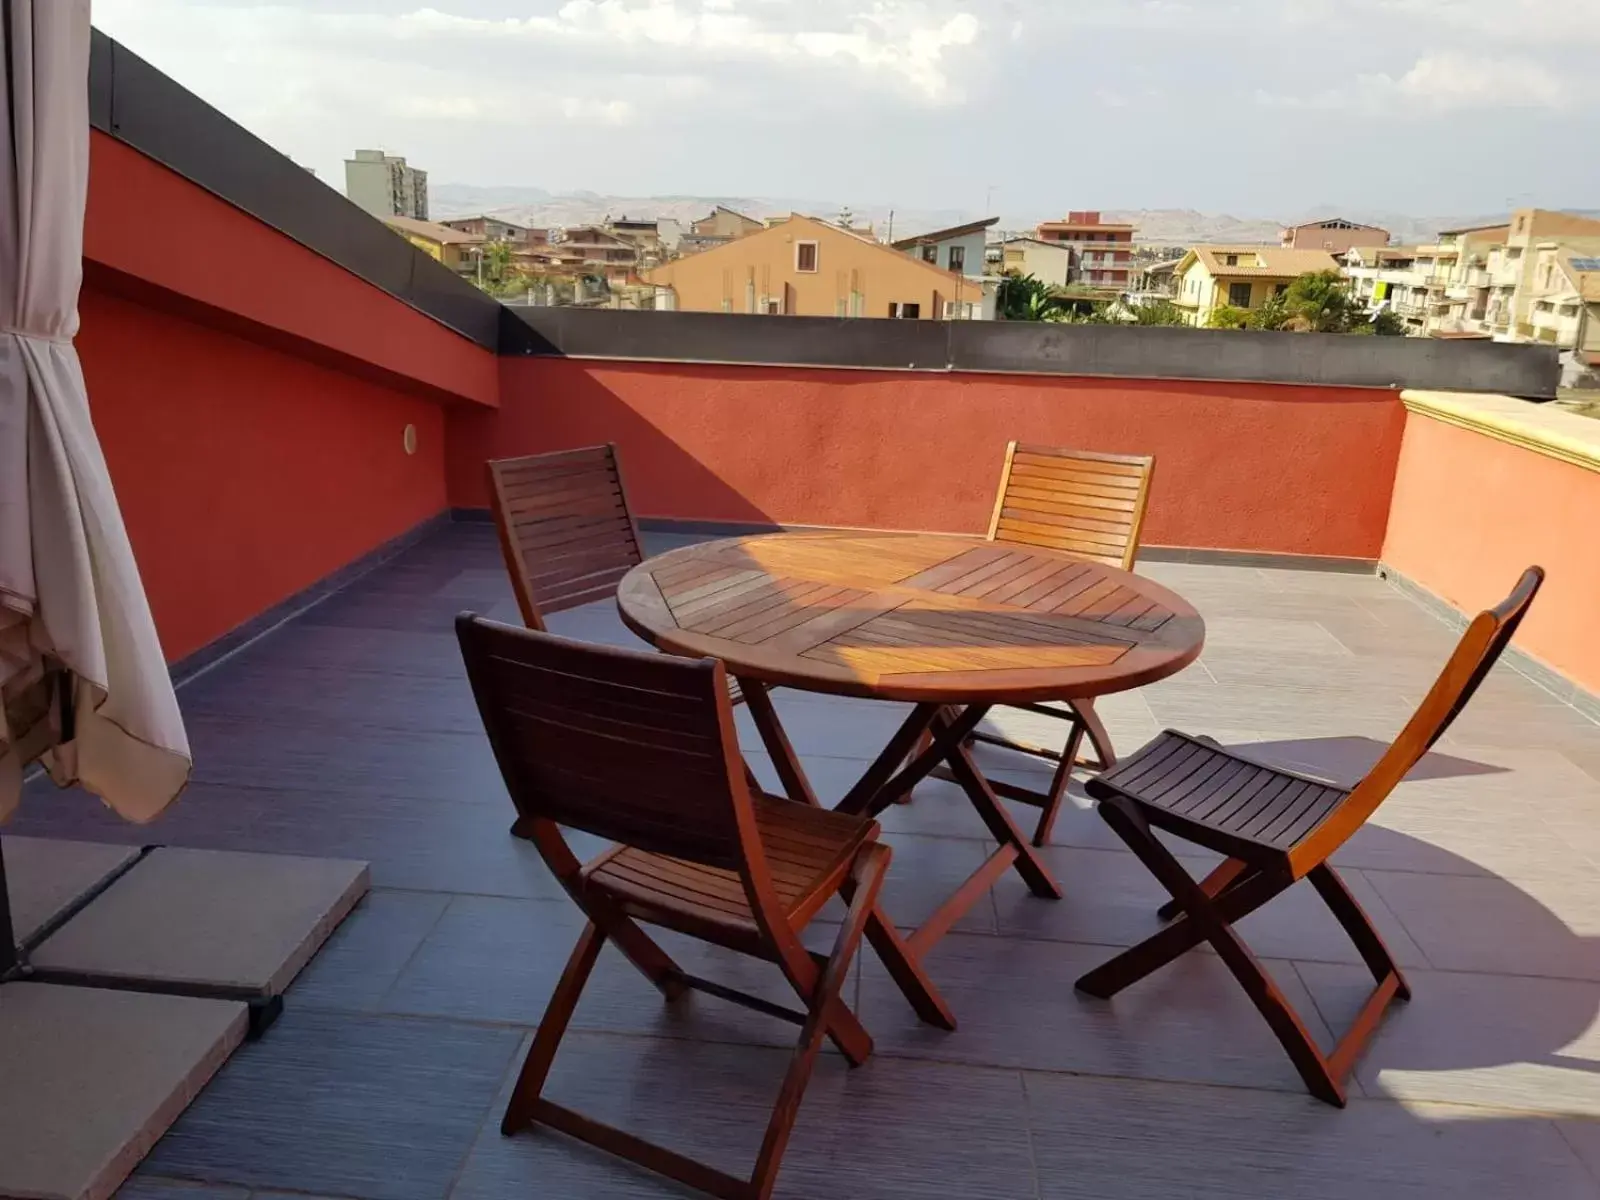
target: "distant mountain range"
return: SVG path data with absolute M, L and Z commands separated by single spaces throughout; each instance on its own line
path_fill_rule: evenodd
M 905 237 L 973 221 L 977 214 L 959 209 L 890 209 L 886 206 L 848 206 L 833 200 L 753 196 L 670 196 L 628 197 L 581 191 L 558 195 L 539 188 L 446 184 L 430 184 L 430 208 L 436 219 L 485 213 L 533 227 L 582 225 L 625 216 L 634 219 L 675 218 L 687 224 L 721 205 L 758 217 L 799 212 L 832 219 L 848 209 L 855 224 L 871 223 L 881 237 Z M 1337 209 L 1325 205 L 1286 215 L 1282 221 L 1185 210 L 1105 210 L 1101 217 L 1107 222 L 1135 224 L 1137 241 L 1172 247 L 1205 243 L 1276 244 L 1282 225 L 1337 216 L 1389 230 L 1396 243 L 1429 242 L 1443 229 L 1493 223 L 1505 214 L 1458 214 L 1422 217 L 1359 209 Z M 1059 219 L 1064 213 L 1002 214 L 997 229 L 1025 234 L 1042 220 Z M 1600 211 L 1584 211 L 1584 215 L 1600 216 Z

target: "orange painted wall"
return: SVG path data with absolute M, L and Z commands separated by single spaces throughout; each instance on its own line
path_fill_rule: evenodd
M 544 358 L 502 359 L 502 406 L 498 412 L 456 410 L 449 413 L 450 502 L 467 508 L 485 505 L 484 460 L 611 440 L 619 443 L 634 504 L 641 515 L 694 519 L 980 532 L 986 527 L 1005 444 L 1010 438 L 1114 452 L 1153 452 L 1158 462 L 1144 538 L 1150 544 L 1376 558 L 1381 548 L 1405 413 L 1395 393 L 1358 389 L 673 364 L 638 364 Z
M 92 289 L 81 297 L 82 331 L 78 340 L 94 419 L 167 658 L 174 662 L 444 509 L 444 410 L 436 401 L 404 394 Z M 410 422 L 419 430 L 418 452 L 405 455 L 402 430 Z
M 1592 692 L 1600 692 L 1600 552 L 1595 539 L 1595 522 L 1600 510 L 1600 473 L 1412 412 L 1405 429 L 1383 561 L 1465 613 L 1474 613 L 1504 597 L 1525 566 L 1544 565 L 1548 580 L 1517 634 L 1515 645 Z

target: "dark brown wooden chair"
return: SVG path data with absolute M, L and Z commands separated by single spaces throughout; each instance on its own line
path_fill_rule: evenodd
M 1261 764 L 1208 740 L 1169 730 L 1087 786 L 1102 816 L 1173 897 L 1160 913 L 1173 921 L 1165 929 L 1080 978 L 1076 988 L 1094 997 L 1109 998 L 1205 941 L 1213 946 L 1269 1024 L 1314 1096 L 1342 1108 L 1345 1102 L 1344 1082 L 1391 1000 L 1409 998 L 1408 985 L 1372 923 L 1328 862 L 1453 722 L 1504 650 L 1543 581 L 1543 570 L 1531 566 L 1505 601 L 1474 618 L 1431 690 L 1392 745 L 1353 790 Z M 1237 934 L 1235 924 L 1301 879 L 1308 879 L 1353 941 L 1377 985 L 1349 1031 L 1324 1055 L 1271 978 Z M 1204 881 L 1193 880 L 1153 831 L 1161 830 L 1228 856 Z
M 614 443 L 572 450 L 491 461 L 487 464 L 492 508 L 503 553 L 524 622 L 530 630 L 547 631 L 546 616 L 614 595 L 619 581 L 643 559 L 640 537 L 623 481 Z M 735 704 L 743 702 L 739 681 L 729 678 L 730 695 Z
M 830 1037 L 852 1065 L 862 1063 L 873 1043 L 839 994 L 864 932 L 922 1017 L 950 1029 L 954 1023 L 876 906 L 890 857 L 875 821 L 752 792 L 738 749 L 723 664 L 579 643 L 462 614 L 455 627 L 485 729 L 519 816 L 513 831 L 532 843 L 589 920 L 548 1005 L 502 1121 L 505 1135 L 539 1124 L 551 1127 L 718 1197 L 768 1198 L 823 1036 Z M 671 1001 L 692 987 L 802 1026 L 750 1179 L 739 1179 L 592 1119 L 543 1097 L 545 1079 L 600 949 L 608 939 Z M 638 924 L 654 924 L 776 963 L 805 1006 L 797 1012 L 684 972 Z M 813 955 L 799 935 L 835 893 L 849 906 L 829 956 Z M 585 865 L 578 863 L 560 827 L 578 828 L 618 844 Z
M 989 540 L 1047 547 L 1130 571 L 1137 554 L 1154 462 L 1153 457 L 1112 455 L 1013 443 L 1008 445 L 999 488 L 988 532 Z M 1075 766 L 1104 770 L 1117 762 L 1112 745 L 1091 699 L 1034 703 L 1015 707 L 1068 724 L 1062 749 L 1019 741 L 981 729 L 972 733 L 972 739 L 1056 763 L 1050 784 L 1044 792 L 1001 781 L 991 782 L 996 794 L 1043 809 L 1032 838 L 1035 847 L 1047 844 Z M 1086 738 L 1095 758 L 1079 758 Z

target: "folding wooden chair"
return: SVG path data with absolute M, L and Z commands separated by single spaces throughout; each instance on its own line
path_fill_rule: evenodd
M 1409 987 L 1374 926 L 1327 861 L 1362 825 L 1461 712 L 1510 640 L 1543 581 L 1543 570 L 1531 566 L 1505 601 L 1473 619 L 1427 697 L 1381 759 L 1352 791 L 1255 762 L 1210 740 L 1168 731 L 1086 786 L 1101 815 L 1173 896 L 1160 915 L 1173 921 L 1165 929 L 1083 976 L 1075 986 L 1089 995 L 1106 999 L 1205 941 L 1213 946 L 1278 1037 L 1313 1096 L 1342 1108 L 1345 1080 L 1392 999 L 1409 999 Z M 1271 978 L 1237 934 L 1234 924 L 1306 877 L 1353 941 L 1377 985 L 1350 1029 L 1325 1057 Z M 1153 832 L 1159 829 L 1228 856 L 1204 881 L 1193 880 Z
M 989 540 L 1046 547 L 1130 571 L 1136 558 L 1154 463 L 1153 457 L 1112 455 L 1012 443 L 1008 445 L 999 488 L 988 532 Z M 1012 707 L 1068 723 L 1063 749 L 1017 741 L 983 730 L 973 732 L 971 739 L 1055 762 L 1056 766 L 1049 787 L 1043 792 L 1002 781 L 990 781 L 995 794 L 1043 809 L 1032 839 L 1035 847 L 1047 844 L 1075 766 L 1103 770 L 1116 763 L 1111 741 L 1089 698 L 1024 704 Z M 1079 758 L 1085 737 L 1096 758 Z
M 514 832 L 532 842 L 589 921 L 546 1009 L 501 1125 L 504 1134 L 543 1124 L 716 1196 L 744 1200 L 768 1198 L 824 1034 L 857 1066 L 870 1055 L 873 1042 L 839 995 L 862 935 L 867 934 L 923 1019 L 954 1027 L 937 996 L 905 982 L 920 971 L 904 957 L 898 935 L 876 908 L 890 856 L 874 821 L 750 791 L 741 761 L 722 663 L 588 645 L 463 615 L 455 623 L 468 675 L 492 747 L 519 816 Z M 609 939 L 671 1002 L 691 987 L 803 1026 L 750 1177 L 742 1180 L 599 1122 L 543 1097 L 547 1074 L 600 950 Z M 776 963 L 805 1006 L 798 1012 L 685 973 L 640 927 L 641 920 Z M 802 931 L 836 892 L 849 906 L 829 956 L 813 955 L 801 944 Z M 561 825 L 584 830 L 618 844 L 585 865 L 578 862 L 563 837 Z
M 546 631 L 545 616 L 614 595 L 620 579 L 643 559 L 637 525 L 629 505 L 614 443 L 574 450 L 490 461 L 487 465 L 492 507 L 504 557 L 524 622 L 531 630 Z M 735 704 L 743 702 L 739 681 L 729 678 L 730 696 Z

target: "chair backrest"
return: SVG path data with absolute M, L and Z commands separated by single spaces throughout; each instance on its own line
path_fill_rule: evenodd
M 1136 558 L 1154 463 L 1153 457 L 1112 455 L 1013 443 L 1008 445 L 1000 486 L 988 533 L 990 540 L 1048 547 L 1108 565 L 1130 570 Z
M 642 560 L 638 532 L 627 500 L 613 444 L 488 462 L 491 502 L 506 562 L 524 621 L 530 628 L 543 630 L 545 615 L 612 595 L 624 574 Z
M 1511 593 L 1499 604 L 1473 618 L 1437 679 L 1401 733 L 1340 807 L 1335 810 L 1291 852 L 1314 862 L 1323 860 L 1359 828 L 1458 717 L 1509 644 L 1544 580 L 1544 569 L 1534 565 L 1525 570 Z
M 492 622 L 464 612 L 455 624 L 470 683 L 489 739 L 519 817 L 531 822 L 549 821 L 630 846 L 709 866 L 737 869 L 749 860 L 754 820 L 721 663 L 599 646 Z

